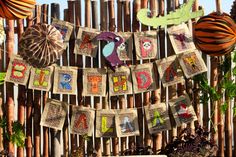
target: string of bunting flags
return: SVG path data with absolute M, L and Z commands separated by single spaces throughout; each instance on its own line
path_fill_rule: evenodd
M 92 136 L 94 129 L 94 124 L 96 124 L 96 137 L 117 137 L 138 136 L 139 132 L 138 117 L 137 108 L 121 109 L 105 109 L 97 110 L 85 107 L 72 105 L 72 116 L 70 122 L 70 126 L 72 134 L 76 134 L 83 135 Z M 40 125 L 58 130 L 62 130 L 67 115 L 67 111 L 69 104 L 56 100 L 52 99 L 48 99 L 45 106 L 43 113 L 41 117 Z M 149 106 L 144 106 L 145 114 L 149 132 L 150 134 L 154 134 L 163 131 L 171 129 L 171 125 L 170 116 L 167 108 L 165 103 L 158 104 L 154 104 Z M 193 107 L 187 94 L 174 99 L 169 101 L 170 109 L 175 121 L 175 126 L 179 126 L 182 124 L 191 122 L 197 120 Z

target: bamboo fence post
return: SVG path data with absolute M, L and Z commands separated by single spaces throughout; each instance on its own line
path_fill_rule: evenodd
M 26 97 L 25 93 L 26 91 L 24 86 L 20 85 L 19 84 L 18 93 L 18 120 L 20 124 L 24 127 L 23 124 L 24 126 L 24 115 L 25 105 Z M 24 31 L 23 19 L 18 19 L 17 21 L 17 25 L 18 39 L 18 43 L 20 39 L 22 34 Z M 17 156 L 19 157 L 23 157 L 24 155 L 24 148 L 22 147 L 17 147 Z
M 4 90 L 4 86 L 2 86 L 4 85 L 0 86 L 0 101 L 1 99 L 0 104 L 0 118 L 2 119 L 4 115 L 6 115 L 4 111 L 4 107 L 3 100 L 5 94 Z M 3 72 L 4 70 L 4 53 L 5 55 L 4 48 L 4 43 L 1 47 L 0 45 L 0 71 Z M 0 151 L 4 150 L 4 138 L 3 136 L 0 136 Z M 3 128 L 0 128 L 0 134 L 2 135 L 3 133 Z M 2 23 L 4 21 L 3 18 L 0 18 L 1 21 L 2 19 Z
M 32 114 L 33 98 L 33 94 L 32 90 L 28 89 L 27 91 L 27 95 L 26 110 L 26 156 L 28 157 L 32 157 Z M 33 16 L 31 15 L 27 17 L 27 27 L 29 27 L 33 25 L 33 19 L 32 21 Z
M 144 138 L 143 140 L 144 135 L 143 126 L 144 126 L 143 124 L 142 107 L 141 109 L 142 105 L 142 99 L 141 94 L 135 94 L 135 104 L 137 108 L 138 112 L 138 120 L 140 131 L 140 136 L 136 136 L 136 147 L 142 147 L 144 144 Z M 139 30 L 139 22 L 137 20 L 136 15 L 137 17 L 137 13 L 141 8 L 141 0 L 134 0 L 133 3 L 133 27 L 132 25 L 133 29 L 133 32 L 138 32 Z M 135 57 L 134 57 L 136 53 L 135 54 L 135 50 L 134 48 L 133 58 L 137 58 Z M 137 60 L 133 63 L 138 64 L 139 64 Z
M 75 37 L 73 33 L 76 33 L 74 32 L 73 31 L 71 39 L 69 43 L 69 64 L 70 66 L 74 66 L 76 65 L 75 58 L 75 54 L 73 53 L 74 49 L 75 42 L 74 41 Z M 72 23 L 73 24 L 75 23 L 74 16 L 75 18 L 74 9 L 80 9 L 76 7 L 75 6 L 75 1 L 68 1 L 68 21 Z M 76 152 L 77 146 L 77 138 L 76 138 L 77 136 L 73 134 L 69 135 L 71 136 L 71 153 L 72 153 Z M 69 95 L 71 96 L 69 96 L 70 100 L 70 104 L 71 104 L 75 105 L 76 103 L 76 98 L 77 97 Z M 72 108 L 70 106 L 70 113 L 72 112 Z M 79 21 L 80 20 L 76 21 L 76 25 L 78 21 L 79 22 L 81 21 Z M 71 118 L 71 115 L 70 116 Z
M 34 114 L 33 118 L 34 126 L 34 156 L 36 157 L 40 157 L 40 144 L 41 141 L 40 136 L 40 126 L 41 110 L 41 92 L 36 90 L 34 92 L 34 102 L 33 100 Z M 35 24 L 41 22 L 41 6 L 37 5 L 36 4 L 35 11 Z
M 1 91 L 0 93 L 0 117 L 2 120 L 3 116 L 3 96 Z M 3 138 L 2 134 L 3 136 L 3 130 L 1 127 L 0 132 L 1 136 L 0 137 L 0 151 L 3 151 L 4 149 Z
M 49 128 L 47 127 L 43 127 L 43 155 L 44 157 L 48 157 L 49 155 Z M 42 7 L 42 22 L 44 23 L 48 23 L 48 11 L 49 5 L 47 4 L 43 4 Z M 43 109 L 45 107 L 48 96 L 48 92 L 43 92 L 43 99 L 42 104 L 43 106 L 42 105 Z
M 99 29 L 98 18 L 98 2 L 96 1 L 91 1 L 92 5 L 92 27 L 96 29 Z M 101 143 L 101 138 L 97 138 L 95 137 L 95 148 L 97 157 L 101 157 L 102 156 Z M 96 109 L 100 109 L 101 107 L 101 99 L 98 97 L 94 97 L 94 108 Z M 99 68 L 99 55 L 100 57 L 99 50 L 97 56 L 93 61 L 94 61 L 93 64 L 95 68 Z M 96 129 L 95 127 L 94 130 Z M 93 135 L 95 136 L 95 134 Z

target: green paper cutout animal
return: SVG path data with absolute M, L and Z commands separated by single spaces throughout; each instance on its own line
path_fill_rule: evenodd
M 148 15 L 150 12 L 150 10 L 146 9 L 141 9 L 137 14 L 137 19 L 144 25 L 151 26 L 155 28 L 161 26 L 162 28 L 169 25 L 177 25 L 187 21 L 194 18 L 197 18 L 204 15 L 204 10 L 202 9 L 198 11 L 194 12 L 191 12 L 192 7 L 195 1 L 196 0 L 189 0 L 188 2 L 182 5 L 181 6 L 180 8 L 175 10 L 174 12 L 170 12 L 170 13 L 164 16 L 158 17 L 148 17 Z

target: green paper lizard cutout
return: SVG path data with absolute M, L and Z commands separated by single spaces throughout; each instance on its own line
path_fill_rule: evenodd
M 0 84 L 1 86 L 4 82 L 6 74 L 5 72 L 0 72 Z
M 171 12 L 165 16 L 157 17 L 148 17 L 148 13 L 150 13 L 151 12 L 147 9 L 142 9 L 138 12 L 137 17 L 137 18 L 142 24 L 156 28 L 160 26 L 163 28 L 164 27 L 168 25 L 177 25 L 187 21 L 191 19 L 199 17 L 204 15 L 204 10 L 202 9 L 198 11 L 194 12 L 191 12 L 192 7 L 195 1 L 196 0 L 189 0 L 187 3 L 183 4 L 180 8 L 175 10 L 175 12 Z

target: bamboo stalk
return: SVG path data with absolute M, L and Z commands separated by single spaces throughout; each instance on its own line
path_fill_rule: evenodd
M 21 85 L 19 85 L 18 94 L 18 120 L 21 125 L 24 125 L 24 116 L 25 104 L 26 98 L 25 91 L 26 93 L 25 88 L 25 87 Z M 24 30 L 23 21 L 23 19 L 19 19 L 17 20 L 18 36 L 18 43 Z M 19 157 L 23 157 L 24 155 L 24 151 L 23 147 L 17 147 L 17 156 Z
M 32 90 L 28 89 L 27 91 L 27 95 L 26 110 L 26 156 L 28 157 L 32 157 L 32 114 L 33 98 L 33 94 Z M 33 16 L 32 15 L 28 17 L 27 18 L 27 27 L 29 27 L 33 25 L 33 19 L 32 21 Z
M 48 157 L 49 155 L 49 128 L 47 127 L 43 127 L 43 155 L 44 157 Z M 48 23 L 48 11 L 49 5 L 45 4 L 43 4 L 42 7 L 42 22 L 44 23 Z M 45 107 L 48 96 L 48 92 L 43 92 L 43 100 L 42 105 L 43 103 L 43 108 Z

